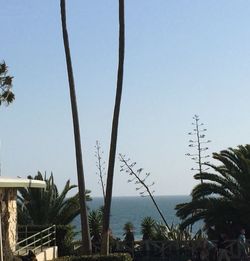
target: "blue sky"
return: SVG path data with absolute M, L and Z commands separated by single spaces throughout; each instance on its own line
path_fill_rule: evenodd
M 124 80 L 124 88 L 121 110 L 117 152 L 125 154 L 151 174 L 151 180 L 155 182 L 154 190 L 157 195 L 189 194 L 196 181 L 193 180 L 190 169 L 194 163 L 184 155 L 188 150 L 188 133 L 191 129 L 192 116 L 197 113 L 208 129 L 207 138 L 212 140 L 208 153 L 216 152 L 226 148 L 249 143 L 250 49 L 250 1 L 212 0 L 207 1 L 193 0 L 125 0 L 126 24 L 126 46 Z M 1 4 L 0 16 L 1 38 L 0 59 L 5 60 L 14 79 L 15 102 L 8 107 L 2 106 L 0 110 L 1 123 L 0 130 L 2 175 L 11 177 L 33 175 L 39 170 L 48 173 L 53 172 L 57 184 L 61 189 L 68 178 L 73 184 L 77 183 L 70 103 L 61 28 L 59 1 L 0 0 Z M 95 140 L 100 141 L 107 162 L 115 92 L 118 54 L 118 0 L 99 1 L 67 0 L 67 17 L 77 96 L 82 143 L 86 187 L 92 190 L 92 196 L 100 196 L 102 192 L 96 173 Z M 116 161 L 113 195 L 138 195 L 133 185 L 127 183 L 127 176 L 119 171 L 120 161 Z

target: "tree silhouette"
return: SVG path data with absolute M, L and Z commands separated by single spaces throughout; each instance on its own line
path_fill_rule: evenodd
M 13 92 L 12 91 L 12 83 L 13 77 L 8 75 L 8 68 L 5 62 L 1 62 L 3 63 L 0 63 L 0 105 L 3 103 L 7 104 L 7 105 L 13 102 L 15 98 L 15 96 Z
M 109 249 L 109 233 L 110 213 L 112 197 L 113 181 L 115 161 L 117 140 L 118 133 L 119 117 L 121 100 L 123 83 L 123 73 L 124 61 L 125 43 L 125 39 L 124 4 L 124 0 L 119 0 L 119 57 L 117 79 L 117 85 L 115 103 L 112 126 L 110 147 L 108 168 L 105 198 L 103 225 L 102 238 L 101 253 L 108 255 Z
M 64 46 L 66 58 L 70 95 L 72 114 L 73 124 L 74 130 L 75 146 L 76 160 L 77 168 L 78 186 L 79 192 L 80 210 L 82 239 L 83 243 L 83 250 L 84 254 L 89 254 L 92 252 L 91 247 L 91 242 L 88 221 L 88 217 L 86 201 L 85 194 L 85 186 L 83 166 L 81 144 L 80 131 L 78 115 L 76 96 L 75 89 L 73 71 L 70 52 L 69 42 L 67 29 L 66 22 L 66 15 L 65 0 L 61 0 L 61 17 L 63 37 Z
M 67 194 L 73 189 L 77 187 L 76 185 L 71 185 L 69 180 L 65 183 L 63 190 L 59 193 L 57 186 L 54 181 L 53 173 L 48 177 L 42 175 L 39 171 L 34 178 L 30 176 L 28 178 L 37 180 L 41 180 L 46 182 L 46 189 L 26 188 L 19 188 L 18 191 L 19 191 L 17 203 L 18 207 L 18 224 L 22 224 L 25 225 L 29 224 L 38 225 L 66 225 L 71 223 L 75 217 L 80 214 L 79 196 L 76 192 L 72 197 Z M 91 200 L 89 195 L 90 191 L 86 190 L 86 197 L 88 201 Z
M 241 226 L 245 228 L 250 232 L 249 220 L 250 216 L 250 208 L 249 204 L 250 198 L 250 145 L 240 146 L 236 148 L 230 148 L 219 153 L 213 153 L 213 158 L 219 162 L 219 165 L 207 164 L 211 170 L 208 172 L 197 173 L 194 177 L 198 180 L 203 179 L 203 182 L 195 186 L 192 191 L 192 201 L 187 203 L 179 204 L 176 206 L 177 212 L 177 216 L 181 218 L 182 222 L 181 226 L 184 228 L 200 220 L 204 220 L 207 228 L 215 226 L 218 231 L 222 228 L 236 226 Z

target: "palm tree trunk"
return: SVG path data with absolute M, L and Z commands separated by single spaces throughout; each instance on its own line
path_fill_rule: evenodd
M 108 256 L 109 250 L 109 232 L 110 214 L 112 195 L 113 180 L 116 150 L 118 132 L 119 118 L 120 107 L 121 101 L 123 81 L 123 74 L 125 46 L 125 39 L 124 6 L 124 0 L 119 0 L 119 60 L 117 78 L 117 84 L 116 95 L 112 126 L 111 139 L 110 149 L 109 156 L 109 162 L 108 169 L 105 202 L 104 210 L 103 227 L 102 236 L 101 253 Z
M 66 22 L 65 0 L 61 0 L 61 17 L 63 37 L 66 58 L 68 77 L 70 94 L 72 114 L 74 131 L 75 145 L 76 161 L 77 167 L 78 183 L 79 195 L 80 207 L 81 225 L 82 231 L 83 253 L 86 254 L 91 254 L 92 250 L 91 249 L 91 243 L 89 230 L 87 208 L 86 204 L 85 191 L 85 187 L 83 167 L 81 145 L 80 130 L 79 125 L 76 96 L 75 91 L 73 72 L 69 44 Z

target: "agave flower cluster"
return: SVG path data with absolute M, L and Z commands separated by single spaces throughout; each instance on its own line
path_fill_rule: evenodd
M 156 191 L 152 190 L 151 192 L 150 188 L 156 183 L 154 182 L 153 182 L 149 184 L 146 183 L 146 181 L 150 175 L 150 173 L 149 172 L 143 173 L 143 168 L 140 168 L 135 171 L 134 171 L 133 167 L 134 168 L 136 164 L 136 162 L 132 162 L 130 163 L 131 160 L 130 159 L 125 157 L 125 155 L 119 154 L 119 158 L 121 163 L 122 163 L 120 170 L 122 172 L 124 171 L 129 174 L 130 178 L 129 180 L 128 178 L 128 183 L 133 182 L 136 186 L 136 190 L 138 191 L 140 190 L 139 194 L 143 197 L 144 196 L 151 195 Z

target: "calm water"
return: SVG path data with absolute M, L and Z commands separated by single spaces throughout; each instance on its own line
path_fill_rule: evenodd
M 153 203 L 149 197 L 114 197 L 112 201 L 111 216 L 110 225 L 113 233 L 116 237 L 123 238 L 123 227 L 126 222 L 132 222 L 135 228 L 135 239 L 141 239 L 140 226 L 141 222 L 147 215 L 153 218 L 157 221 L 162 221 L 160 216 L 157 211 Z M 176 213 L 175 208 L 176 204 L 182 203 L 190 201 L 190 196 L 155 196 L 155 200 L 162 212 L 169 225 L 174 224 L 178 224 L 179 220 L 174 213 Z M 93 200 L 88 203 L 89 208 L 94 210 L 98 208 L 103 205 L 103 198 L 93 198 Z M 77 229 L 80 230 L 80 220 L 78 216 L 73 222 Z M 198 229 L 199 227 L 194 228 L 194 230 Z

